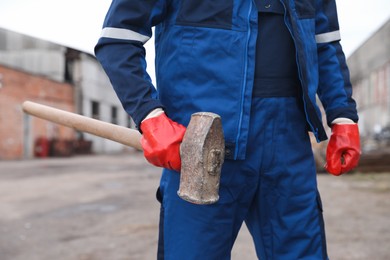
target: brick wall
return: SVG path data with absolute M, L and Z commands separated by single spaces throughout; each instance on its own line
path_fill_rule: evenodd
M 28 121 L 21 108 L 21 104 L 26 100 L 28 100 L 55 107 L 61 109 L 74 112 L 73 91 L 73 87 L 69 84 L 56 82 L 40 76 L 32 75 L 27 73 L 2 66 L 0 66 L 0 160 L 20 159 L 27 155 L 32 155 L 35 141 L 38 137 L 68 139 L 74 139 L 76 133 L 72 129 L 65 127 L 30 116 Z M 25 147 L 30 147 L 29 151 L 23 151 Z M 27 146 L 25 142 L 28 142 Z

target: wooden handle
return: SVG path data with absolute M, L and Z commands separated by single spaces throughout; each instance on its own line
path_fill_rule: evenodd
M 22 106 L 24 112 L 31 115 L 62 125 L 84 132 L 88 133 L 114 141 L 137 149 L 142 151 L 142 147 L 140 142 L 141 134 L 137 130 L 133 130 L 128 128 L 116 125 L 73 113 L 40 104 L 29 101 L 25 101 Z

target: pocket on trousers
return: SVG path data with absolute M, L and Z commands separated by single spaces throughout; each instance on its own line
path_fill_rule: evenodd
M 319 192 L 317 192 L 317 199 L 316 197 L 317 201 L 317 206 L 320 212 L 322 213 L 323 211 L 323 207 L 321 198 Z
M 163 201 L 163 199 L 162 193 L 160 187 L 158 187 L 156 193 L 156 198 L 158 202 L 160 202 L 161 205 Z
M 323 207 L 321 198 L 319 193 L 317 190 L 317 204 L 319 212 L 319 223 L 321 232 L 322 250 L 322 255 L 323 259 L 329 259 L 327 253 L 326 237 L 325 230 L 325 225 L 323 217 Z

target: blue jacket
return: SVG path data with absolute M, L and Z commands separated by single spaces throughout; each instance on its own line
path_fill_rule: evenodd
M 258 11 L 253 0 L 145 0 L 141 1 L 113 0 L 105 19 L 101 36 L 95 48 L 95 55 L 105 70 L 124 108 L 138 125 L 149 112 L 158 107 L 163 107 L 169 117 L 182 124 L 187 125 L 192 113 L 202 111 L 214 112 L 221 115 L 223 124 L 228 158 L 245 159 L 251 105 L 256 48 Z M 302 89 L 304 107 L 309 128 L 320 142 L 327 138 L 316 101 L 317 93 L 326 112 L 328 124 L 338 117 L 349 118 L 356 122 L 358 119 L 355 101 L 351 98 L 352 90 L 345 58 L 340 43 L 340 35 L 335 0 L 281 0 L 285 10 L 285 22 L 294 40 L 297 53 L 296 57 Z M 157 92 L 146 71 L 145 52 L 143 45 L 151 36 L 155 25 L 156 70 Z

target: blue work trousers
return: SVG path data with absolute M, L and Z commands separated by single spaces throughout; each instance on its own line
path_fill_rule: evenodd
M 285 97 L 267 98 L 255 97 L 252 104 L 251 119 L 246 160 L 226 160 L 222 168 L 220 188 L 220 200 L 214 205 L 195 205 L 180 199 L 177 194 L 180 176 L 177 172 L 164 170 L 162 176 L 158 195 L 162 203 L 160 221 L 160 229 L 158 259 L 173 260 L 223 260 L 231 258 L 231 250 L 243 222 L 245 222 L 253 238 L 258 259 L 265 260 L 327 259 L 321 201 L 317 188 L 315 164 L 304 113 L 300 99 L 295 97 Z

